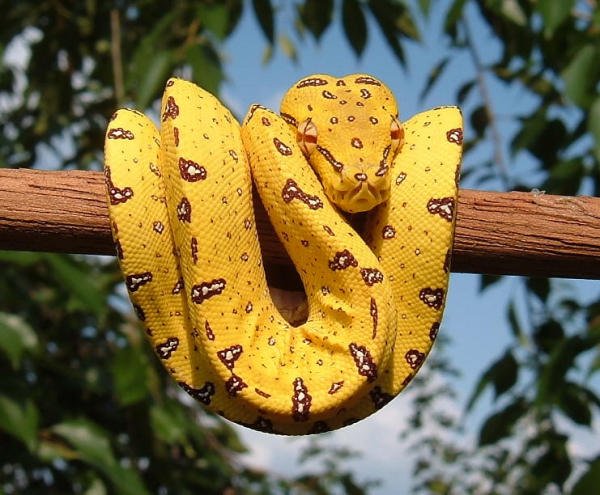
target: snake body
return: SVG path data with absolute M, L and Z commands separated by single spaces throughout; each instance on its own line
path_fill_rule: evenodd
M 141 112 L 125 109 L 116 112 L 108 125 L 105 144 L 105 172 L 113 237 L 131 301 L 162 364 L 186 392 L 212 410 L 237 423 L 263 431 L 282 434 L 308 434 L 335 429 L 362 419 L 385 405 L 406 386 L 421 365 L 437 333 L 445 300 L 453 230 L 462 139 L 462 117 L 455 107 L 435 108 L 400 124 L 393 95 L 379 80 L 361 73 L 338 78 L 318 74 L 300 80 L 285 95 L 280 115 L 255 104 L 241 126 L 214 96 L 191 83 L 178 79 L 169 79 L 163 96 L 160 131 Z M 293 326 L 280 315 L 269 294 L 252 207 L 252 179 L 273 226 L 301 276 L 308 299 L 308 319 L 301 326 Z M 340 210 L 352 212 L 370 210 L 364 242 Z

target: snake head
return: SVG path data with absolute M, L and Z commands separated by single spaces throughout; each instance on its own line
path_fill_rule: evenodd
M 341 209 L 351 213 L 368 211 L 389 198 L 391 183 L 390 169 L 403 140 L 403 129 L 398 117 L 397 104 L 391 91 L 377 79 L 363 74 L 354 74 L 339 78 L 323 75 L 314 75 L 299 81 L 285 94 L 281 108 L 282 116 L 296 128 L 298 142 L 304 154 L 318 176 L 329 199 Z

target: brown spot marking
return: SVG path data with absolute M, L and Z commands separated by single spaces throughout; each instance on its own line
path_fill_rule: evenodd
M 202 282 L 193 286 L 191 290 L 191 298 L 194 303 L 199 304 L 208 299 L 214 296 L 221 294 L 225 288 L 226 282 L 224 278 L 213 279 L 213 280 L 209 282 Z
M 280 115 L 284 121 L 288 124 L 293 126 L 296 127 L 298 126 L 298 122 L 297 121 L 292 115 L 282 112 L 281 111 Z
M 162 116 L 162 121 L 165 122 L 168 118 L 175 119 L 179 114 L 179 108 L 175 101 L 174 96 L 169 96 L 166 103 L 165 110 Z
M 367 286 L 372 286 L 376 283 L 381 283 L 384 277 L 382 272 L 375 268 L 361 268 L 360 272 L 364 282 Z
M 333 259 L 329 261 L 329 268 L 333 271 L 346 269 L 350 267 L 358 267 L 358 262 L 351 252 L 347 249 L 338 252 L 334 255 Z
M 153 221 L 153 229 L 156 233 L 161 234 L 163 233 L 164 229 L 164 225 L 163 223 L 159 221 L 155 221 L 154 223 Z
M 197 264 L 198 260 L 198 242 L 196 237 L 192 237 L 191 240 L 191 253 L 192 259 L 194 264 Z
M 261 121 L 264 126 L 270 126 L 271 124 L 270 120 L 265 116 L 263 116 L 261 120 Z
M 178 385 L 187 393 L 196 400 L 203 403 L 203 404 L 208 405 L 211 403 L 211 398 L 215 393 L 215 385 L 211 382 L 207 382 L 200 388 L 194 388 L 184 382 L 178 382 Z
M 249 258 L 249 256 L 247 252 L 245 252 L 240 255 L 240 259 L 245 262 L 247 262 Z
M 395 181 L 396 185 L 400 185 L 405 180 L 407 175 L 406 174 L 405 172 L 400 172 L 397 177 Z
M 134 194 L 132 188 L 127 186 L 128 187 L 120 188 L 116 187 L 112 181 L 110 168 L 106 166 L 105 171 L 105 181 L 107 188 L 109 196 L 110 202 L 113 205 L 124 203 L 133 197 Z
M 353 137 L 351 140 L 351 144 L 354 148 L 361 149 L 363 148 L 363 144 L 359 137 Z
M 120 127 L 117 128 L 112 128 L 108 131 L 107 136 L 108 139 L 122 139 L 133 140 L 134 136 L 133 132 Z
M 323 207 L 323 202 L 317 195 L 310 195 L 301 190 L 295 180 L 288 178 L 282 190 L 282 198 L 285 203 L 290 203 L 294 198 L 298 199 L 307 205 L 311 209 L 315 210 Z
M 127 289 L 131 293 L 135 292 L 142 286 L 152 281 L 153 277 L 151 272 L 148 271 L 139 273 L 127 275 L 125 281 Z
M 274 145 L 277 150 L 281 155 L 288 156 L 292 155 L 292 149 L 281 141 L 276 137 L 274 137 L 273 140 Z
M 371 399 L 376 410 L 383 408 L 387 404 L 393 399 L 393 395 L 390 394 L 383 391 L 380 386 L 376 386 L 368 393 Z
M 231 148 L 228 152 L 231 158 L 236 162 L 238 162 L 238 156 L 236 152 L 232 149 Z
M 180 202 L 177 206 L 176 210 L 178 219 L 182 222 L 191 222 L 191 205 L 189 201 L 186 197 L 183 197 Z
M 356 84 L 357 83 L 381 86 L 381 82 L 374 78 L 369 76 L 362 76 L 355 79 Z
M 245 312 L 248 313 L 252 312 L 253 308 L 253 305 L 251 301 L 249 301 L 246 306 L 245 308 Z
M 176 337 L 168 337 L 166 341 L 155 346 L 155 348 L 158 355 L 161 359 L 165 360 L 171 357 L 172 353 L 178 349 L 179 343 L 179 339 Z
M 431 326 L 429 333 L 430 340 L 433 341 L 435 340 L 438 334 L 440 326 L 440 323 L 438 322 L 434 322 Z
M 230 370 L 234 369 L 235 363 L 242 353 L 243 349 L 241 345 L 237 344 L 219 351 L 216 353 L 221 362 Z
M 176 147 L 179 146 L 179 131 L 178 127 L 174 127 L 173 130 L 174 139 L 174 143 Z
M 347 120 L 350 122 L 354 122 L 355 118 L 355 116 L 351 115 L 347 117 Z
M 333 116 L 330 119 L 330 123 L 333 124 L 337 124 L 339 121 L 337 117 Z
M 427 209 L 430 214 L 436 214 L 448 221 L 451 222 L 453 217 L 454 207 L 454 198 L 450 197 L 445 197 L 443 198 L 432 198 L 428 201 L 427 205 Z
M 304 384 L 302 377 L 297 377 L 293 382 L 292 411 L 293 419 L 298 422 L 307 421 L 308 419 L 312 400 L 312 396 L 308 392 L 307 388 Z
M 215 340 L 215 336 L 213 331 L 207 319 L 205 322 L 205 334 L 208 340 L 213 341 Z
M 371 297 L 370 304 L 370 314 L 372 318 L 373 324 L 372 339 L 375 339 L 377 334 L 378 318 L 378 311 L 376 301 L 373 297 Z
M 370 91 L 365 88 L 361 88 L 360 92 L 360 96 L 365 99 L 367 99 L 371 97 L 372 96 L 370 92 Z
M 206 180 L 207 174 L 205 167 L 200 165 L 196 162 L 180 157 L 178 163 L 180 174 L 183 179 L 189 182 L 196 182 L 200 180 Z
M 178 280 L 173 287 L 171 292 L 172 292 L 173 295 L 179 294 L 183 289 L 184 287 L 184 283 L 183 278 L 179 278 Z
M 296 86 L 298 89 L 306 87 L 327 85 L 328 81 L 321 78 L 312 77 L 300 80 Z
M 344 166 L 341 162 L 337 161 L 335 158 L 329 150 L 319 145 L 317 145 L 316 149 L 332 166 L 337 172 L 341 172 Z
M 376 117 L 372 116 L 370 116 L 369 119 L 370 122 L 374 125 L 378 124 L 378 119 Z
M 323 228 L 327 234 L 331 236 L 335 236 L 335 234 L 333 230 L 327 225 L 323 225 Z
M 383 227 L 382 232 L 382 238 L 386 240 L 392 239 L 396 236 L 396 232 L 395 228 L 391 225 L 388 224 Z
M 271 397 L 271 394 L 268 393 L 261 390 L 257 388 L 255 388 L 255 393 L 256 393 L 260 396 L 267 399 Z
M 327 90 L 323 90 L 322 95 L 324 98 L 329 99 L 337 99 L 337 96 L 329 91 Z
M 225 382 L 225 387 L 227 391 L 230 396 L 235 397 L 237 394 L 239 392 L 248 386 L 243 380 L 242 378 L 234 374 Z
M 419 368 L 423 362 L 425 357 L 425 354 L 415 349 L 410 349 L 412 350 L 407 351 L 405 355 L 405 359 L 408 364 L 411 368 L 411 369 L 415 370 Z
M 301 240 L 301 243 L 303 247 L 308 247 L 309 245 L 309 241 L 307 240 Z
M 428 287 L 421 289 L 419 295 L 419 299 L 428 306 L 433 308 L 437 310 L 441 309 L 444 299 L 444 289 L 440 288 L 433 289 Z
M 365 346 L 360 346 L 355 343 L 350 343 L 349 346 L 350 353 L 353 358 L 359 374 L 366 377 L 368 382 L 374 381 L 377 377 L 377 366 L 368 350 Z
M 343 387 L 344 381 L 340 381 L 338 382 L 334 382 L 332 383 L 328 392 L 328 394 L 332 395 L 336 393 Z
M 446 132 L 446 137 L 449 142 L 454 143 L 460 146 L 463 142 L 463 130 L 460 128 L 455 128 L 450 130 Z
M 337 80 L 336 82 L 336 86 L 346 86 L 346 83 L 342 80 Z

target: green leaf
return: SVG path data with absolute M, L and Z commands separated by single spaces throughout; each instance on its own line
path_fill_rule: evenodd
M 591 104 L 596 94 L 596 88 L 600 74 L 600 47 L 596 44 L 589 43 L 578 51 L 561 74 L 565 85 L 565 94 L 577 105 L 583 108 L 588 108 Z
M 420 101 L 424 99 L 435 84 L 439 78 L 443 73 L 446 66 L 450 60 L 450 57 L 445 57 L 433 66 L 429 74 L 426 82 L 419 96 Z
M 309 30 L 316 40 L 319 40 L 323 33 L 330 26 L 333 15 L 334 5 L 334 0 L 305 0 L 298 8 L 299 21 Z
M 516 423 L 527 411 L 527 403 L 524 398 L 520 397 L 500 411 L 489 416 L 484 423 L 479 434 L 479 445 L 482 446 L 491 444 L 509 436 Z
M 507 318 L 512 335 L 522 343 L 525 341 L 525 333 L 524 333 L 518 318 L 515 304 L 511 301 L 507 308 Z
M 194 45 L 189 47 L 186 53 L 187 59 L 192 71 L 195 82 L 203 88 L 213 94 L 218 94 L 219 88 L 223 78 L 220 60 L 218 56 L 211 47 L 204 45 Z
M 116 493 L 124 495 L 148 494 L 142 482 L 137 473 L 121 466 L 113 454 L 107 435 L 98 426 L 87 420 L 81 419 L 62 422 L 52 427 L 51 431 L 68 442 L 76 452 L 80 460 L 89 464 L 104 474 L 114 486 Z
M 297 61 L 297 52 L 294 44 L 290 38 L 286 34 L 281 34 L 278 38 L 278 42 L 280 47 L 285 55 L 293 61 Z
M 545 301 L 547 299 L 550 292 L 550 284 L 549 279 L 545 278 L 537 277 L 528 277 L 526 280 L 527 289 L 537 296 L 541 301 Z
M 470 123 L 478 137 L 483 137 L 489 123 L 489 116 L 485 106 L 481 105 L 472 111 L 470 118 Z
M 544 22 L 544 36 L 547 38 L 551 38 L 555 31 L 569 16 L 575 4 L 575 0 L 539 0 L 538 5 L 538 9 Z
M 445 17 L 444 31 L 452 37 L 454 37 L 456 33 L 457 29 L 457 25 L 463 14 L 463 9 L 466 3 L 466 0 L 454 0 L 454 1 L 448 10 Z
M 342 23 L 345 34 L 354 52 L 357 56 L 361 55 L 366 45 L 367 37 L 367 26 L 364 14 L 362 8 L 357 0 L 344 0 L 342 6 Z
M 600 97 L 596 97 L 590 107 L 587 124 L 589 130 L 595 141 L 594 148 L 594 152 L 597 160 L 600 161 Z
M 402 35 L 409 36 L 407 29 L 411 26 L 416 29 L 410 17 L 410 13 L 403 4 L 398 3 L 385 0 L 369 0 L 367 4 L 377 23 L 388 45 L 401 65 L 406 65 L 404 50 L 399 40 Z
M 224 5 L 220 3 L 203 3 L 197 6 L 197 17 L 207 30 L 211 31 L 219 40 L 224 40 L 229 31 L 229 13 L 227 5 Z
M 168 403 L 161 405 L 154 405 L 150 410 L 150 418 L 152 429 L 158 437 L 168 444 L 186 443 L 187 430 L 185 422 L 190 421 L 182 415 L 180 410 L 173 403 Z
M 461 86 L 457 92 L 457 101 L 459 105 L 462 105 L 468 96 L 471 91 L 475 86 L 476 82 L 475 80 L 472 80 L 465 83 Z
M 38 410 L 32 400 L 26 400 L 21 403 L 5 395 L 0 395 L 0 430 L 16 438 L 24 443 L 27 447 L 29 451 L 33 451 L 37 444 L 37 438 L 39 415 Z
M 542 189 L 551 194 L 566 195 L 572 196 L 577 194 L 580 189 L 582 181 L 585 175 L 585 169 L 582 158 L 575 158 L 570 160 L 560 161 L 554 164 L 550 170 L 550 175 L 542 185 Z
M 474 405 L 482 393 L 488 385 L 492 385 L 494 389 L 495 400 L 501 395 L 514 386 L 517 381 L 519 368 L 518 364 L 511 351 L 507 350 L 501 357 L 491 364 L 489 368 L 482 374 L 469 399 L 466 407 L 467 411 L 471 410 Z
M 98 285 L 96 279 L 90 278 L 89 270 L 87 265 L 77 263 L 73 257 L 68 255 L 52 254 L 47 254 L 45 257 L 52 268 L 54 274 L 58 281 L 69 293 L 72 299 L 73 309 L 82 309 L 93 313 L 99 315 L 103 314 L 106 310 L 105 294 Z
M 519 4 L 517 0 L 501 0 L 501 12 L 503 16 L 515 24 L 519 26 L 523 27 L 527 25 L 527 18 L 523 10 Z
M 587 426 L 591 426 L 592 414 L 589 403 L 589 396 L 578 384 L 567 381 L 560 389 L 560 395 L 558 403 L 559 406 L 566 416 L 576 423 L 582 425 Z
M 138 69 L 143 75 L 138 81 L 135 102 L 137 107 L 143 109 L 147 108 L 162 88 L 170 74 L 172 65 L 173 55 L 169 50 L 153 50 L 152 54 L 149 53 L 144 63 L 139 65 Z
M 273 8 L 270 0 L 252 0 L 253 10 L 263 33 L 271 45 L 274 41 L 274 21 Z
M 135 347 L 128 346 L 119 350 L 114 359 L 112 369 L 115 390 L 119 403 L 124 406 L 133 404 L 145 398 L 148 394 L 148 380 L 149 364 L 146 353 Z
M 583 474 L 577 481 L 573 487 L 570 495 L 588 495 L 596 492 L 600 484 L 600 457 L 598 457 L 590 463 L 587 470 Z
M 503 276 L 482 274 L 479 278 L 480 282 L 479 290 L 482 291 L 494 285 L 502 280 L 503 280 Z
M 0 312 L 0 351 L 4 352 L 10 361 L 13 369 L 17 369 L 20 365 L 23 354 L 26 352 L 36 353 L 39 345 L 37 335 L 28 323 L 23 318 L 18 315 Z
M 533 334 L 533 340 L 539 350 L 545 353 L 551 353 L 556 346 L 563 340 L 565 335 L 561 323 L 553 319 L 549 319 L 542 324 L 536 327 Z

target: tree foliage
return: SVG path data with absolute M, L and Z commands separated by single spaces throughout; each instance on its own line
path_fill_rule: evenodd
M 324 470 L 286 479 L 247 468 L 238 459 L 245 448 L 228 424 L 189 405 L 158 368 L 129 313 L 114 261 L 49 254 L 0 252 L 0 439 L 1 493 L 216 493 L 366 493 L 370 487 L 339 466 L 336 459 L 348 454 L 312 445 L 305 455 L 323 459 Z M 6 60 L 0 68 L 0 164 L 5 167 L 38 166 L 99 169 L 106 119 L 117 106 L 130 102 L 139 108 L 151 107 L 168 75 L 178 72 L 217 93 L 225 74 L 219 46 L 233 32 L 244 9 L 250 9 L 269 47 L 266 59 L 277 49 L 297 58 L 296 43 L 281 26 L 280 2 L 265 0 L 184 1 L 56 2 L 27 0 L 1 3 L 0 52 L 20 51 L 29 58 Z M 579 458 L 570 446 L 574 430 L 596 436 L 599 405 L 597 372 L 600 368 L 600 300 L 582 300 L 574 287 L 557 281 L 522 278 L 506 311 L 512 342 L 481 375 L 465 406 L 465 417 L 449 415 L 446 405 L 459 400 L 449 385 L 427 386 L 430 377 L 451 379 L 456 373 L 441 352 L 415 381 L 415 411 L 405 441 L 414 443 L 414 491 L 426 493 L 541 493 L 553 489 L 580 494 L 591 493 L 600 479 L 600 458 Z M 421 92 L 424 98 L 451 67 L 457 53 L 467 53 L 473 61 L 456 96 L 473 131 L 466 145 L 468 151 L 491 147 L 490 159 L 468 160 L 465 175 L 475 185 L 501 184 L 505 189 L 536 189 L 559 194 L 598 194 L 600 183 L 600 16 L 596 1 L 512 0 L 453 0 L 445 3 L 444 48 Z M 383 0 L 298 0 L 292 4 L 293 25 L 300 39 L 307 34 L 318 41 L 334 22 L 339 22 L 350 46 L 359 57 L 368 43 L 371 27 L 379 30 L 399 64 L 407 63 L 406 40 L 420 41 L 419 21 L 427 18 L 435 2 Z M 462 427 L 472 410 L 490 391 L 495 405 L 482 422 L 475 443 L 465 442 Z M 520 89 L 532 104 L 522 108 L 499 109 L 490 86 L 493 82 Z M 493 61 L 481 52 L 473 33 L 474 19 L 486 26 L 501 52 Z M 501 118 L 518 122 L 517 132 L 507 136 Z M 482 291 L 502 279 L 482 276 Z

